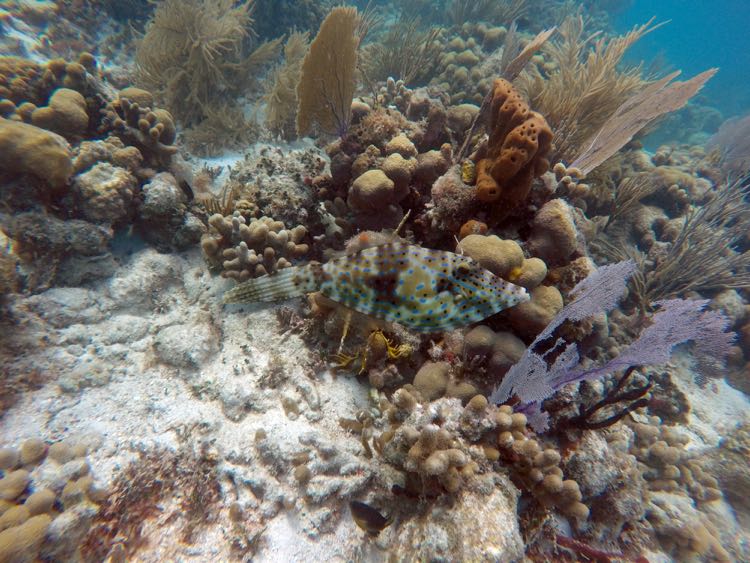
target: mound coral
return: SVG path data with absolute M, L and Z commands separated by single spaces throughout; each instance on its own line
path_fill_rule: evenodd
M 0 164 L 4 170 L 14 172 L 18 174 L 27 174 L 35 176 L 43 180 L 53 189 L 59 191 L 64 188 L 73 171 L 72 155 L 68 144 L 65 139 L 58 135 L 35 126 L 0 118 Z
M 3 476 L 0 480 L 0 561 L 75 560 L 80 558 L 79 546 L 107 493 L 96 487 L 86 458 L 86 445 L 60 442 L 49 445 L 36 437 L 23 442 L 18 449 L 8 447 L 0 448 L 0 466 Z
M 89 170 L 79 175 L 75 179 L 72 190 L 84 219 L 96 223 L 116 223 L 126 218 L 132 210 L 131 205 L 137 186 L 136 180 L 128 171 L 105 162 L 96 165 Z
M 0 57 L 0 101 L 4 98 L 18 106 L 19 111 L 25 106 L 23 113 L 29 113 L 38 107 L 48 103 L 53 91 L 58 88 L 72 89 L 86 96 L 90 95 L 91 78 L 87 71 L 95 67 L 94 58 L 88 53 L 82 53 L 77 62 L 68 62 L 59 58 L 50 60 L 45 66 L 31 60 L 19 57 Z
M 31 121 L 34 125 L 57 133 L 69 139 L 74 140 L 80 138 L 88 127 L 89 119 L 86 109 L 86 100 L 79 92 L 66 88 L 59 88 L 52 95 L 47 106 L 37 108 L 31 112 Z

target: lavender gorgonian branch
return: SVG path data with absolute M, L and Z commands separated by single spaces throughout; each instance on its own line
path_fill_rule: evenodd
M 613 372 L 635 366 L 666 364 L 677 345 L 691 341 L 695 343 L 697 363 L 701 373 L 695 379 L 702 384 L 705 372 L 723 362 L 735 338 L 734 332 L 727 332 L 729 321 L 722 313 L 704 310 L 709 300 L 670 299 L 652 303 L 659 309 L 651 318 L 651 324 L 619 355 L 601 366 L 585 369 L 581 367 L 578 349 L 576 343 L 569 343 L 558 337 L 552 346 L 542 352 L 543 344 L 549 342 L 557 328 L 565 321 L 580 321 L 597 314 L 610 312 L 617 304 L 625 291 L 627 282 L 637 269 L 632 259 L 599 268 L 570 291 L 573 299 L 536 338 L 490 396 L 490 401 L 500 404 L 515 396 L 531 412 L 541 413 L 540 403 L 567 384 L 600 378 Z M 546 417 L 538 416 L 533 419 L 538 431 L 546 429 Z

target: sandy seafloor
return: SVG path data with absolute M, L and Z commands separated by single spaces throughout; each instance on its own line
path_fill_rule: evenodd
M 136 253 L 111 280 L 93 289 L 59 288 L 29 298 L 15 297 L 12 308 L 19 321 L 19 338 L 49 342 L 44 348 L 33 347 L 18 361 L 29 367 L 55 374 L 55 380 L 24 396 L 5 415 L 0 430 L 0 443 L 17 444 L 29 437 L 81 440 L 91 444 L 88 458 L 97 483 L 104 485 L 139 452 L 160 446 L 174 448 L 187 441 L 208 441 L 223 459 L 231 458 L 237 462 L 231 469 L 263 479 L 253 457 L 255 431 L 262 427 L 278 446 L 294 448 L 300 436 L 309 435 L 334 444 L 347 455 L 358 453 L 358 442 L 339 428 L 338 419 L 366 406 L 366 388 L 348 377 L 333 378 L 327 370 L 310 378 L 311 357 L 297 336 L 280 334 L 273 307 L 221 307 L 221 294 L 230 282 L 209 276 L 199 250 L 182 256 L 160 254 L 150 249 Z M 361 534 L 348 518 L 333 532 L 313 542 L 304 528 L 312 526 L 292 510 L 283 510 L 266 528 L 264 548 L 258 554 L 261 560 L 315 560 L 347 558 L 361 541 Z M 183 558 L 199 561 L 227 559 L 229 545 L 224 536 L 229 523 L 220 521 L 191 545 L 181 545 L 173 540 L 174 528 L 153 522 L 150 546 L 138 553 L 142 561 L 162 561 Z M 271 353 L 282 357 L 288 379 L 282 390 L 262 390 L 255 379 L 266 369 Z M 302 414 L 294 421 L 286 416 L 279 400 L 283 392 L 302 403 Z M 278 497 L 295 494 L 291 488 L 274 492 Z
M 346 500 L 373 480 L 377 461 L 362 458 L 359 438 L 340 429 L 338 417 L 350 417 L 368 404 L 367 387 L 352 376 L 333 375 L 316 361 L 294 332 L 283 333 L 275 312 L 276 306 L 221 306 L 221 295 L 230 282 L 210 275 L 198 250 L 172 256 L 144 248 L 131 255 L 112 278 L 91 288 L 56 288 L 31 297 L 12 296 L 9 307 L 17 323 L 17 333 L 7 336 L 28 346 L 27 352 L 16 360 L 20 366 L 54 374 L 40 389 L 24 394 L 4 416 L 0 431 L 0 444 L 18 444 L 29 437 L 81 440 L 90 445 L 88 458 L 97 485 L 106 487 L 122 468 L 137 457 L 137 453 L 161 446 L 176 450 L 183 443 L 206 443 L 218 457 L 225 504 L 217 521 L 199 531 L 192 545 L 177 540 L 181 520 L 168 517 L 177 507 L 163 506 L 165 518 L 148 521 L 144 531 L 149 540 L 133 561 L 228 561 L 233 524 L 228 517 L 228 505 L 236 499 L 267 517 L 256 561 L 339 561 L 386 558 L 389 530 L 376 543 L 366 538 L 348 515 Z M 689 424 L 683 427 L 693 438 L 688 448 L 696 451 L 712 446 L 748 412 L 748 398 L 721 380 L 702 390 L 691 381 L 689 367 L 676 360 L 679 385 L 693 406 Z M 291 477 L 287 458 L 301 447 L 300 442 L 333 448 L 330 465 L 312 480 L 323 503 L 305 503 Z M 260 461 L 254 441 L 257 429 L 264 429 L 276 450 L 281 471 L 274 474 L 267 461 Z M 267 371 L 272 355 L 282 359 L 286 379 L 276 388 L 264 388 L 258 383 Z M 290 397 L 300 405 L 300 416 L 286 416 L 280 398 Z M 735 519 L 724 500 L 716 508 L 729 523 Z M 730 527 L 721 531 L 739 538 L 746 534 Z M 227 475 L 248 487 L 231 488 Z M 260 482 L 264 493 L 260 499 L 251 491 Z M 666 560 L 652 553 L 650 561 Z M 384 463 L 377 471 L 388 471 Z

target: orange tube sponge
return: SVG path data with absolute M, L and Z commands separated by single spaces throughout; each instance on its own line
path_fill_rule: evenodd
M 489 138 L 487 146 L 477 163 L 477 198 L 484 202 L 496 203 L 499 208 L 508 210 L 524 200 L 527 196 L 534 178 L 543 174 L 549 167 L 547 156 L 551 148 L 552 132 L 544 117 L 533 111 L 509 82 L 503 79 L 498 79 L 494 81 L 492 101 L 490 107 Z

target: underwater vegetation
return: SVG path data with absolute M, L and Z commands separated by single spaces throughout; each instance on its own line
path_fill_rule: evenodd
M 278 54 L 280 39 L 261 43 L 249 51 L 248 38 L 252 37 L 252 1 L 247 1 L 235 6 L 232 1 L 208 2 L 193 0 L 186 2 L 163 2 L 158 5 L 136 50 L 137 79 L 139 84 L 155 93 L 183 125 L 200 127 L 205 120 L 215 121 L 235 106 L 237 96 L 246 94 L 254 84 L 254 77 L 263 66 L 269 64 Z M 235 112 L 233 117 L 240 120 L 238 127 L 243 127 L 244 119 L 241 112 Z
M 147 2 L 7 2 L 0 9 L 0 495 L 0 561 L 172 561 L 327 560 L 524 561 L 741 561 L 750 559 L 747 407 L 750 393 L 750 179 L 747 116 L 724 116 L 702 89 L 719 71 L 710 60 L 686 77 L 666 66 L 633 63 L 629 53 L 645 37 L 668 37 L 671 24 L 651 19 L 623 33 L 611 17 L 630 3 L 551 0 L 364 2 L 159 0 Z

